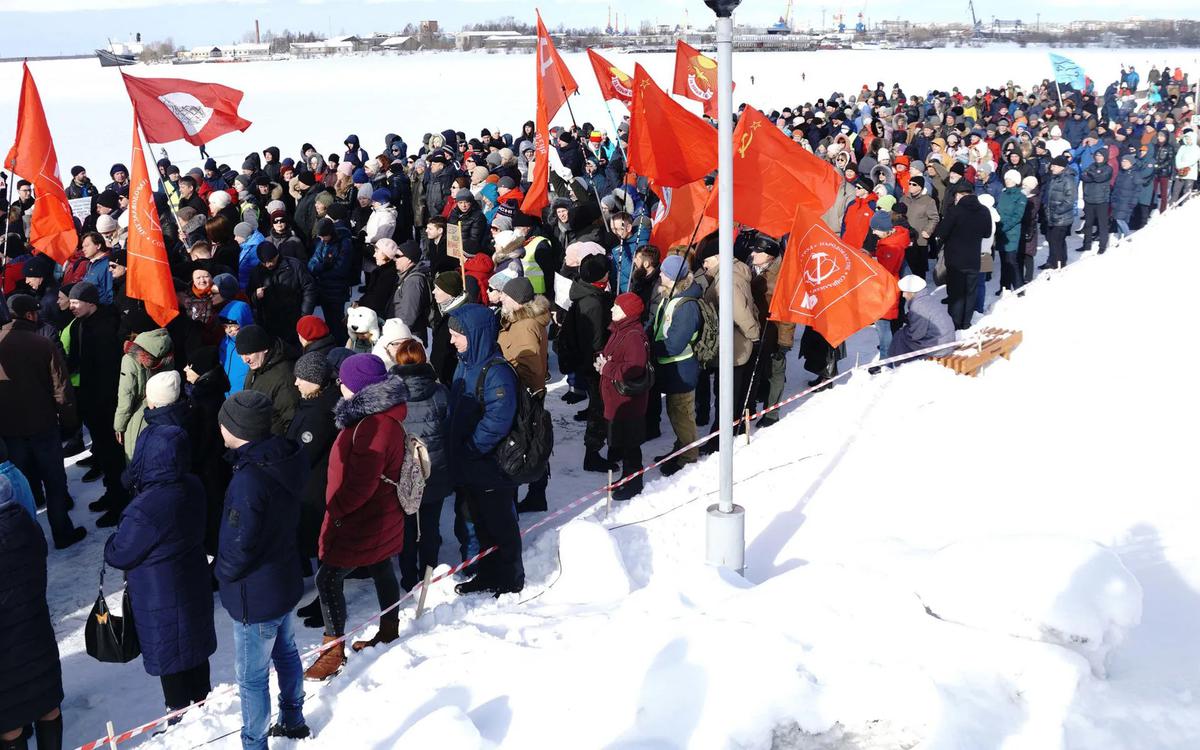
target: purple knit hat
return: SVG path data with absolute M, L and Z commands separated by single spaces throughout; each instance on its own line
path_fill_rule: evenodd
M 364 388 L 384 381 L 388 376 L 387 366 L 380 358 L 368 353 L 360 353 L 347 358 L 341 365 L 338 372 L 339 379 L 351 392 L 357 393 Z

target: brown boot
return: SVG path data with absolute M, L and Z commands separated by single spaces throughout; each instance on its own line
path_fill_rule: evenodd
M 392 620 L 381 620 L 377 633 L 371 639 L 363 641 L 355 641 L 352 645 L 353 651 L 358 652 L 366 648 L 371 648 L 381 643 L 390 643 L 398 639 L 399 635 L 398 630 L 398 620 Z
M 323 639 L 322 650 L 320 656 L 305 672 L 304 676 L 307 681 L 324 681 L 338 674 L 344 666 L 346 659 L 344 648 L 344 642 L 339 641 L 336 645 L 328 647 L 325 645 L 339 639 L 326 635 Z

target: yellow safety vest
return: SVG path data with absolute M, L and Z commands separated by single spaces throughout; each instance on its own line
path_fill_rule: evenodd
M 660 300 L 655 315 L 655 341 L 660 342 L 665 340 L 671 324 L 674 311 L 680 303 L 691 300 L 692 298 L 680 296 L 667 300 Z M 689 342 L 680 354 L 673 356 L 656 357 L 656 364 L 670 364 L 680 362 L 692 357 L 693 353 L 692 345 L 700 332 L 696 331 L 692 336 Z M 665 317 L 663 314 L 665 305 Z
M 534 249 L 546 238 L 540 237 L 534 237 L 525 247 L 525 254 L 521 260 L 524 277 L 529 280 L 535 294 L 545 295 L 546 285 L 543 271 L 534 256 Z
M 68 325 L 63 328 L 59 335 L 60 341 L 65 352 L 69 355 L 72 339 L 73 329 L 78 320 L 72 320 Z M 78 372 L 72 372 L 70 375 L 70 381 L 73 386 L 77 388 L 80 383 L 80 376 Z

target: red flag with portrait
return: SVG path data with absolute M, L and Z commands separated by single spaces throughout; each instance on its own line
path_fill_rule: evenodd
M 717 62 L 681 40 L 677 40 L 673 93 L 702 103 L 705 116 L 716 119 L 718 114 L 717 77 Z
M 632 104 L 633 92 L 633 79 L 614 65 L 600 54 L 589 48 L 587 53 L 603 97 L 606 101 L 616 99 L 622 101 L 627 107 Z

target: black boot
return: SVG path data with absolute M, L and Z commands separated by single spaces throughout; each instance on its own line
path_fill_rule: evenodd
M 321 616 L 321 609 L 319 596 L 317 596 L 308 604 L 297 609 L 296 613 L 297 617 L 306 618 L 317 616 Z
M 573 420 L 579 422 L 586 422 L 588 418 L 589 408 L 585 408 L 578 412 L 573 416 Z
M 530 485 L 525 498 L 517 503 L 517 510 L 518 514 L 541 512 L 546 512 L 548 509 L 545 491 L 545 486 L 536 483 Z
M 0 740 L 0 750 L 29 750 L 27 739 L 23 734 L 12 740 Z
M 574 404 L 579 403 L 587 399 L 586 393 L 579 391 L 569 390 L 560 398 L 568 404 Z
M 35 724 L 35 733 L 38 750 L 61 750 L 63 741 L 63 721 L 61 713 L 53 720 L 38 720 Z
M 615 471 L 620 467 L 616 464 L 606 460 L 601 456 L 598 449 L 588 449 L 585 454 L 583 465 L 584 471 L 599 472 Z
M 279 737 L 296 740 L 301 740 L 306 739 L 311 736 L 311 730 L 305 723 L 294 727 L 286 727 L 281 723 L 275 723 L 268 729 L 268 737 Z

